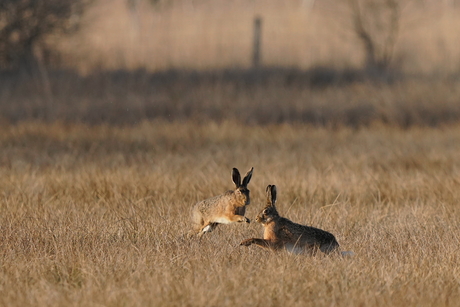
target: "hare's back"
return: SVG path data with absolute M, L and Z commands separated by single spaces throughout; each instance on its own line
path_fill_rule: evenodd
M 209 213 L 216 210 L 221 207 L 224 202 L 224 195 L 219 195 L 197 202 L 194 207 L 194 211 L 197 211 L 203 214 Z
M 311 238 L 314 242 L 316 244 L 321 244 L 319 245 L 328 244 L 333 244 L 337 243 L 335 236 L 331 233 L 318 228 L 307 226 L 303 226 L 303 235 L 308 238 Z
M 323 230 L 316 228 L 312 227 L 308 227 L 307 226 L 308 230 L 306 230 L 307 234 L 307 240 L 310 240 L 314 245 L 319 247 L 321 251 L 327 254 L 333 251 L 339 247 L 339 245 L 334 235 L 333 234 Z
M 289 220 L 285 219 L 284 223 L 287 231 L 285 235 L 286 237 L 290 237 L 290 239 L 294 240 L 298 243 L 302 242 L 302 243 L 310 245 L 326 245 L 324 244 L 333 245 L 338 244 L 333 234 L 318 228 L 303 225 L 295 223 Z

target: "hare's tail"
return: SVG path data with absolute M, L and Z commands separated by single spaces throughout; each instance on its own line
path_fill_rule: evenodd
M 341 251 L 341 256 L 344 257 L 352 257 L 356 254 L 352 251 Z

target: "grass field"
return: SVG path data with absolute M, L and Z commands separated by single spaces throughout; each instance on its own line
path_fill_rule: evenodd
M 155 8 L 146 1 L 129 1 L 139 6 L 131 10 L 125 0 L 98 0 L 83 16 L 80 32 L 66 38 L 50 36 L 48 44 L 61 53 L 50 64 L 28 74 L 23 71 L 0 71 L 0 306 L 398 306 L 457 306 L 460 299 L 460 154 L 460 94 L 458 29 L 460 9 L 453 1 L 413 1 L 401 11 L 401 26 L 391 66 L 387 72 L 371 76 L 363 70 L 364 51 L 352 28 L 343 1 L 246 1 L 159 1 Z M 310 257 L 238 245 L 243 239 L 262 236 L 263 227 L 254 222 L 247 225 L 222 225 L 199 241 L 184 236 L 190 229 L 189 211 L 195 202 L 232 189 L 231 170 L 236 166 L 243 174 L 252 166 L 255 172 L 249 185 L 252 199 L 245 216 L 253 220 L 265 203 L 265 186 L 275 183 L 278 189 L 278 211 L 293 221 L 333 232 L 344 251 L 354 251 L 355 257 L 323 256 Z M 250 69 L 254 17 L 263 18 L 261 69 Z
M 460 125 L 437 128 L 414 127 L 404 130 L 394 127 L 377 125 L 366 129 L 355 130 L 344 128 L 333 130 L 300 125 L 249 126 L 235 122 L 209 123 L 151 121 L 128 127 L 116 127 L 104 125 L 22 123 L 0 127 L 0 306 L 457 306 L 460 296 L 459 246 L 460 242 L 460 154 Z M 256 169 L 250 185 L 252 200 L 246 215 L 252 220 L 264 204 L 264 190 L 267 184 L 276 184 L 278 188 L 278 208 L 281 214 L 297 222 L 320 227 L 335 234 L 343 250 L 352 250 L 357 255 L 349 260 L 336 257 L 308 257 L 237 246 L 241 240 L 262 234 L 262 227 L 254 223 L 247 225 L 223 225 L 200 241 L 182 238 L 189 226 L 189 208 L 197 201 L 232 189 L 231 168 L 238 167 L 243 173 L 252 166 Z
M 186 120 L 219 122 L 229 120 L 251 125 L 263 124 L 300 123 L 321 127 L 339 128 L 344 127 L 369 127 L 375 124 L 382 124 L 406 128 L 414 126 L 438 127 L 460 122 L 460 78 L 456 75 L 441 77 L 428 76 L 412 77 L 390 73 L 389 80 L 369 79 L 360 71 L 338 71 L 326 68 L 308 71 L 284 69 L 279 68 L 259 71 L 245 70 L 218 71 L 211 73 L 176 71 L 152 74 L 142 70 L 131 72 L 127 71 L 103 72 L 84 77 L 70 72 L 52 71 L 47 83 L 38 78 L 24 77 L 17 73 L 0 73 L 0 123 L 17 123 L 22 121 L 37 120 L 50 122 L 59 121 L 70 123 L 105 124 L 117 125 L 136 124 L 146 120 L 182 121 Z

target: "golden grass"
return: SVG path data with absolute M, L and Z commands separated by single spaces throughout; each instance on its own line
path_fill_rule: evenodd
M 146 122 L 133 127 L 119 127 L 28 123 L 0 127 L 0 306 L 355 306 L 456 306 L 460 298 L 459 238 L 460 216 L 458 201 L 460 197 L 460 125 L 440 129 L 414 128 L 407 130 L 385 127 L 356 130 L 344 128 L 336 131 L 289 125 L 267 126 L 247 126 L 231 122 L 215 123 L 182 123 Z M 198 200 L 218 194 L 232 187 L 231 166 L 245 170 L 252 166 L 256 169 L 250 185 L 252 202 L 246 214 L 252 219 L 262 206 L 265 186 L 270 183 L 278 185 L 278 207 L 281 214 L 297 222 L 317 226 L 334 233 L 344 250 L 353 250 L 357 255 L 349 260 L 335 257 L 307 257 L 237 246 L 242 239 L 261 235 L 262 227 L 254 223 L 247 225 L 223 225 L 200 241 L 183 239 L 189 224 L 188 209 Z

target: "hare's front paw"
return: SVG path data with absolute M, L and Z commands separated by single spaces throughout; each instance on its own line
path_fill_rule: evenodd
M 251 246 L 249 245 L 253 244 L 253 239 L 247 239 L 243 241 L 240 243 L 240 245 L 245 246 Z
M 238 222 L 241 222 L 250 223 L 250 220 L 247 218 L 243 216 L 241 216 L 238 220 Z

